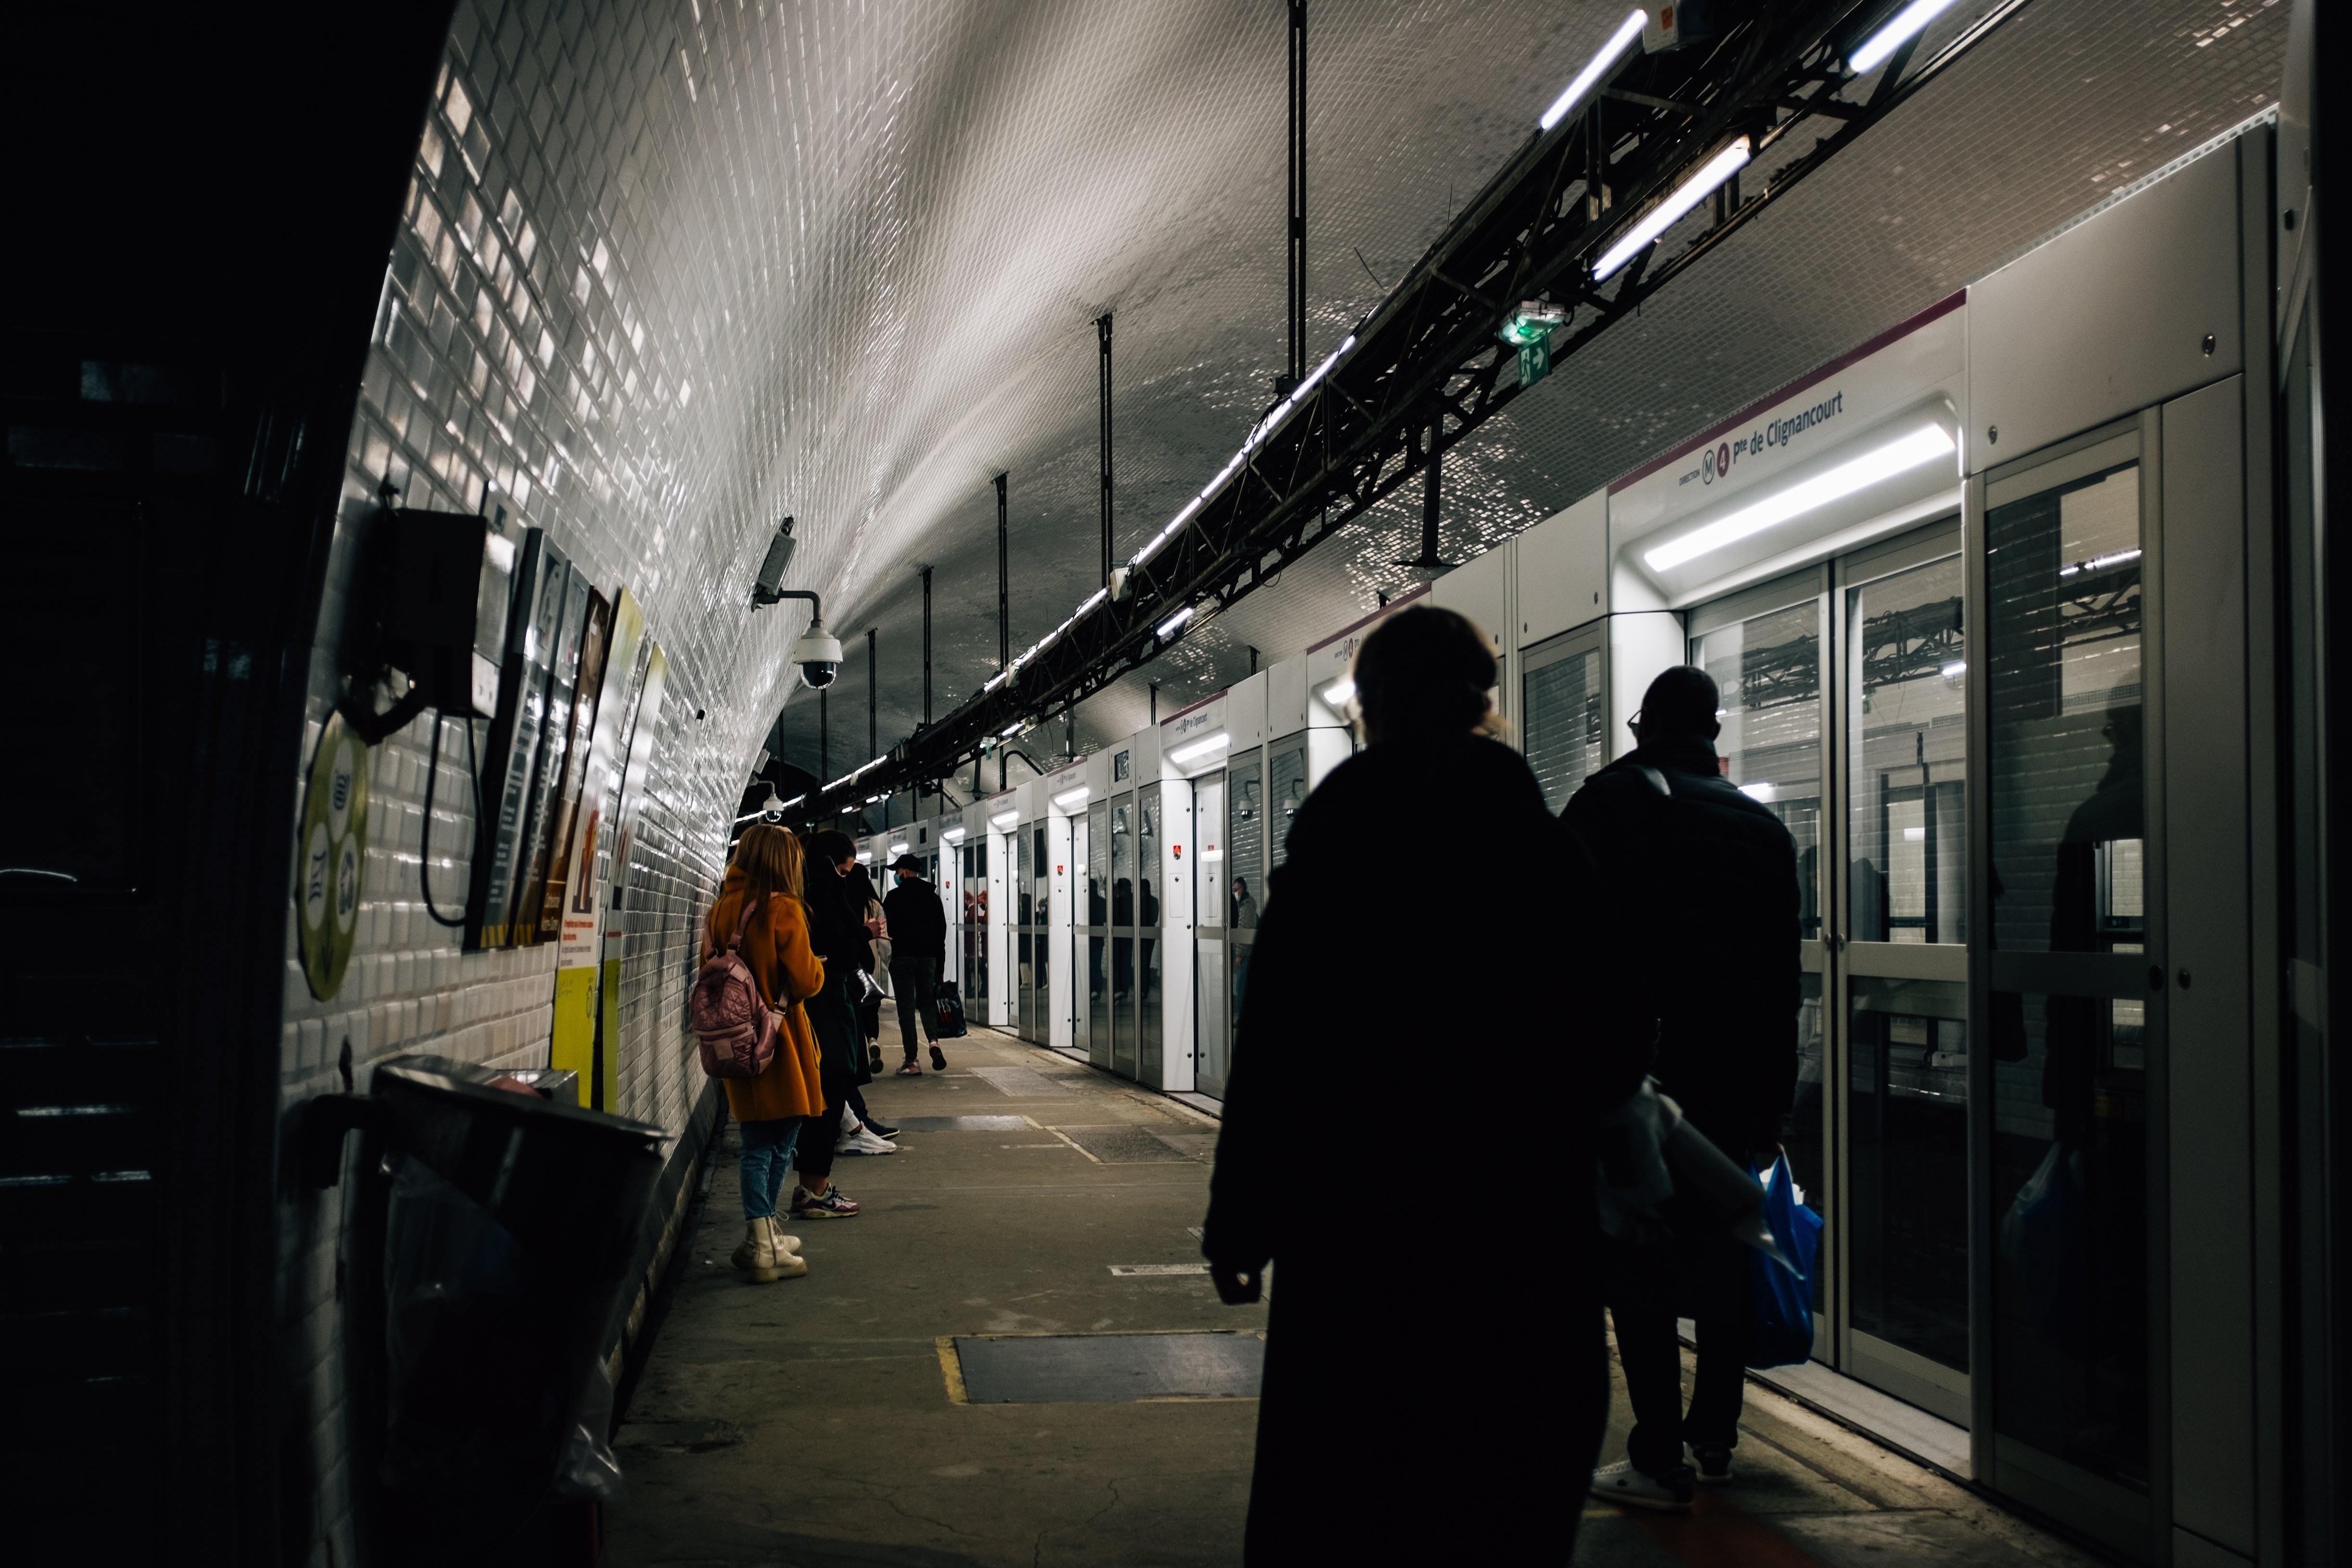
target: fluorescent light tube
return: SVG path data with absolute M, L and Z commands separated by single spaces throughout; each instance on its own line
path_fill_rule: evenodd
M 1639 8 L 1630 12 L 1611 38 L 1546 110 L 1539 121 L 1540 130 L 1548 132 L 1579 107 L 1643 29 L 1648 19 L 1644 11 Z
M 1965 676 L 1967 667 L 1965 661 L 1956 661 L 1943 667 L 1939 672 L 1945 679 L 1959 679 Z
M 903 842 L 891 845 L 888 852 L 894 857 L 908 853 L 911 847 L 909 844 Z
M 1760 781 L 1738 786 L 1742 793 L 1761 803 L 1769 803 L 1775 796 L 1776 792 L 1774 784 L 1769 782 Z
M 1355 684 L 1351 678 L 1345 678 L 1323 689 L 1318 695 L 1328 707 L 1337 710 L 1351 700 L 1355 692 Z
M 1087 801 L 1092 794 L 1090 786 L 1081 785 L 1060 793 L 1051 797 L 1054 807 L 1066 811 Z
M 1014 809 L 1003 812 L 992 816 L 990 819 L 991 826 L 1001 832 L 1010 829 L 1018 820 L 1018 810 Z
M 946 830 L 942 836 L 945 841 L 952 844 L 961 842 L 967 835 L 968 830 L 961 825 Z
M 1951 436 L 1940 425 L 1929 424 L 1803 482 L 1739 509 L 1688 534 L 1647 552 L 1643 558 L 1652 572 L 1664 571 L 1703 554 L 1841 499 L 1957 450 Z
M 1902 45 L 1912 38 L 1951 5 L 1954 0 L 1914 0 L 1849 57 L 1848 67 L 1857 77 L 1876 68 Z
M 1189 605 L 1181 609 L 1157 628 L 1155 636 L 1163 642 L 1188 622 L 1194 613 L 1193 607 Z
M 1230 733 L 1221 731 L 1175 749 L 1167 754 L 1170 761 L 1181 766 L 1196 760 L 1227 749 L 1233 743 Z
M 870 864 L 874 857 L 870 850 L 861 850 L 856 853 L 856 858 L 857 863 L 862 865 Z
M 1020 732 L 1022 725 L 1017 721 L 1000 731 L 1000 739 L 1012 738 Z
M 1742 136 L 1720 152 L 1667 199 L 1643 217 L 1595 263 L 1592 277 L 1596 283 L 1612 275 L 1731 177 L 1750 160 L 1750 142 Z

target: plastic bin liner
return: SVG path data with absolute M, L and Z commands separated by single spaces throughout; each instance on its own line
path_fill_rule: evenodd
M 1788 1267 L 1760 1251 L 1750 1252 L 1748 1261 L 1750 1272 L 1748 1367 L 1764 1368 L 1801 1363 L 1809 1360 L 1813 1338 L 1812 1286 L 1822 1220 L 1817 1213 L 1798 1201 L 1785 1153 L 1759 1174 L 1765 1193 L 1763 1218 Z

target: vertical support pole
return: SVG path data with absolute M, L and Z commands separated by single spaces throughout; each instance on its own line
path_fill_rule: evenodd
M 877 664 L 877 629 L 869 626 L 866 636 L 868 658 L 868 749 L 869 758 L 878 755 L 878 669 Z
M 925 565 L 920 570 L 922 587 L 922 724 L 926 730 L 932 724 L 932 566 Z
M 821 786 L 829 782 L 829 734 L 827 689 L 819 688 L 820 718 L 820 742 L 818 781 Z
M 1100 584 L 1107 588 L 1111 581 L 1114 500 L 1112 350 L 1113 316 L 1108 311 L 1097 320 L 1098 337 L 1098 395 L 1100 490 Z
M 1257 672 L 1260 655 L 1258 649 L 1254 646 L 1248 646 L 1247 650 L 1250 660 L 1250 674 L 1254 676 Z
M 1605 163 L 1602 141 L 1602 101 L 1597 94 L 1587 110 L 1585 132 L 1586 144 L 1586 203 L 1588 222 L 1597 222 L 1606 208 L 1604 180 Z
M 1288 286 L 1289 384 L 1295 388 L 1306 375 L 1306 150 L 1307 11 L 1305 0 L 1289 0 L 1288 171 L 1289 204 L 1286 243 Z
M 1000 674 L 1010 668 L 1008 514 L 1007 488 L 1009 474 L 1001 473 L 994 478 L 997 504 L 997 531 L 999 579 L 998 607 L 1000 656 Z
M 1423 490 L 1422 564 L 1438 565 L 1438 537 L 1442 484 L 1440 438 L 1442 428 L 1442 415 L 1433 413 L 1427 428 Z
M 1159 689 L 1158 683 L 1154 682 L 1149 684 L 1150 702 L 1150 721 L 1156 726 L 1157 721 L 1157 696 Z

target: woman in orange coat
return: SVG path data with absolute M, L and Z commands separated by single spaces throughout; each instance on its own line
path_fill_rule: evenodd
M 738 953 L 751 972 L 764 1005 L 782 1013 L 775 1055 L 756 1079 L 723 1080 L 731 1114 L 740 1127 L 740 1185 L 748 1234 L 731 1259 L 755 1283 L 805 1274 L 797 1238 L 780 1232 L 775 1207 L 804 1120 L 824 1110 L 815 1039 L 801 1001 L 824 988 L 824 968 L 811 949 L 803 893 L 803 857 L 799 838 L 780 827 L 759 823 L 743 832 L 709 917 L 701 955 L 705 962 L 730 941 L 749 902 L 752 910 Z

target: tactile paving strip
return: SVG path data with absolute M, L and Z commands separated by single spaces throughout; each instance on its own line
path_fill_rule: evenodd
M 1107 1403 L 1163 1398 L 1251 1398 L 1259 1394 L 1265 1342 L 1255 1332 L 1190 1331 L 1171 1333 L 1036 1336 L 958 1336 L 951 1344 L 965 1403 Z

